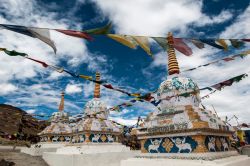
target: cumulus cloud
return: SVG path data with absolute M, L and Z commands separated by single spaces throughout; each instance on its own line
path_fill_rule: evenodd
M 66 87 L 65 92 L 69 94 L 79 93 L 82 92 L 82 89 L 80 84 L 68 84 Z
M 107 15 L 114 25 L 117 33 L 131 34 L 150 35 L 163 35 L 170 31 L 178 30 L 185 33 L 186 28 L 191 24 L 199 26 L 210 24 L 215 24 L 227 21 L 233 16 L 229 11 L 222 11 L 219 15 L 210 17 L 203 13 L 202 12 L 202 8 L 203 4 L 202 1 L 196 1 L 190 0 L 186 1 L 182 0 L 176 1 L 154 0 L 127 0 L 126 2 L 122 1 L 116 1 L 108 0 L 104 1 L 100 0 L 93 0 L 104 14 Z
M 1 95 L 6 95 L 17 90 L 18 89 L 15 85 L 8 83 L 4 83 L 0 84 L 1 89 L 0 92 Z
M 234 21 L 234 23 L 227 27 L 226 27 L 225 31 L 221 33 L 220 37 L 229 38 L 249 38 L 250 36 L 250 28 L 249 30 L 250 24 L 250 3 L 249 5 L 243 13 L 237 17 L 236 21 Z

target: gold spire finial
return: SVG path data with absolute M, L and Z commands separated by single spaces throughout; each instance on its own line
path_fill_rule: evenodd
M 62 92 L 61 95 L 61 100 L 59 106 L 59 110 L 61 113 L 64 109 L 64 92 Z
M 167 49 L 168 55 L 168 74 L 170 75 L 174 74 L 178 74 L 180 73 L 177 59 L 176 60 L 175 50 L 173 45 L 174 43 L 173 36 L 171 32 L 169 32 L 168 35 L 167 39 L 168 47 L 168 51 Z
M 95 83 L 94 97 L 95 98 L 100 98 L 100 84 L 99 83 Z M 100 81 L 100 73 L 98 72 L 96 72 L 96 81 Z

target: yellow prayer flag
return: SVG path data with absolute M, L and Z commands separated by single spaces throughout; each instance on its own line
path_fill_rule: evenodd
M 223 49 L 227 51 L 228 50 L 228 46 L 224 39 L 217 39 L 219 40 L 215 40 L 223 47 L 225 48 Z
M 244 54 L 245 55 L 250 54 L 250 50 L 246 51 L 245 51 L 240 54 Z
M 152 56 L 152 54 L 150 50 L 150 47 L 148 37 L 142 36 L 131 36 L 138 44 L 148 55 Z
M 0 51 L 5 51 L 7 49 L 5 48 L 0 48 Z
M 135 49 L 137 45 L 136 42 L 133 41 L 133 38 L 129 37 L 130 36 L 121 35 L 111 34 L 107 34 L 107 36 L 116 41 L 133 49 Z
M 85 79 L 89 80 L 93 78 L 90 76 L 83 75 L 79 75 L 79 77 Z
M 140 97 L 142 95 L 138 93 L 132 93 L 131 96 L 138 97 Z

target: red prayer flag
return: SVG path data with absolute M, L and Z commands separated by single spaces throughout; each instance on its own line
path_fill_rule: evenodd
M 36 60 L 32 58 L 26 57 L 26 58 L 39 63 L 43 65 L 42 66 L 46 68 L 46 67 L 50 66 L 44 62 L 37 60 Z
M 242 39 L 242 41 L 250 42 L 250 39 Z
M 103 86 L 109 89 L 114 89 L 111 84 L 104 84 Z
M 226 62 L 234 60 L 234 58 L 230 57 L 226 57 L 228 58 L 223 58 L 222 60 L 226 61 Z
M 187 56 L 193 55 L 192 54 L 192 49 L 185 43 L 184 42 L 181 38 L 174 38 L 174 45 L 173 45 L 175 49 Z
M 93 40 L 93 38 L 91 36 L 84 32 L 71 30 L 65 30 L 55 29 L 55 30 L 67 35 L 75 37 L 82 38 L 89 40 Z

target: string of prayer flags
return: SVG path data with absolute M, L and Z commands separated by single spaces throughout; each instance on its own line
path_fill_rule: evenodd
M 233 83 L 241 81 L 241 80 L 249 75 L 245 74 L 247 73 L 243 74 L 240 75 L 229 79 L 218 83 L 211 86 L 200 89 L 200 90 L 204 90 L 207 89 L 211 91 L 212 90 L 211 87 L 217 90 L 220 90 L 226 86 L 231 86 Z
M 4 51 L 7 54 L 13 56 L 22 56 L 27 59 L 31 60 L 40 64 L 44 67 L 46 68 L 49 67 L 56 71 L 60 73 L 64 72 L 70 75 L 75 78 L 82 78 L 86 80 L 87 80 L 100 84 L 106 88 L 108 89 L 112 89 L 112 90 L 120 92 L 129 96 L 138 97 L 140 96 L 140 93 L 134 93 L 126 92 L 125 90 L 113 87 L 112 85 L 107 83 L 107 81 L 103 80 L 98 81 L 94 80 L 91 76 L 81 75 L 83 74 L 77 74 L 73 72 L 67 70 L 62 67 L 59 67 L 45 63 L 45 62 L 28 57 L 28 55 L 27 54 L 14 51 L 10 51 L 5 48 L 0 48 L 0 51 Z
M 50 38 L 50 34 L 49 29 L 36 28 L 32 27 L 19 26 L 15 25 L 1 24 L 0 23 L 0 27 L 1 27 L 8 30 L 25 35 L 35 38 L 37 38 L 50 46 L 54 51 L 55 54 L 57 50 L 55 45 L 53 41 Z
M 85 33 L 93 35 L 104 35 L 109 33 L 112 27 L 112 25 L 113 24 L 109 23 L 103 27 L 97 28 L 86 30 L 84 30 Z
M 200 98 L 202 99 L 209 98 L 209 96 L 217 91 L 218 90 L 213 90 L 213 91 L 206 95 Z
M 134 49 L 138 46 L 137 45 L 135 41 L 132 40 L 134 39 L 129 36 L 121 35 L 111 34 L 107 34 L 108 37 L 128 47 Z
M 55 30 L 64 34 L 67 35 L 75 37 L 82 38 L 86 39 L 90 41 L 94 39 L 88 34 L 87 33 L 73 30 L 65 30 L 55 29 Z
M 152 56 L 152 54 L 150 50 L 150 46 L 149 42 L 148 37 L 142 36 L 131 36 L 137 43 L 148 55 Z
M 192 54 L 192 49 L 185 43 L 184 42 L 181 38 L 175 38 L 173 39 L 174 41 L 174 45 L 173 43 L 174 48 L 183 54 L 187 56 L 193 55 Z
M 203 67 L 213 64 L 218 63 L 222 61 L 225 62 L 229 62 L 234 60 L 239 57 L 242 58 L 243 58 L 248 55 L 250 54 L 250 50 L 246 50 L 248 51 L 244 51 L 238 54 L 231 56 L 219 59 L 215 61 L 213 61 L 203 65 L 200 65 L 196 67 L 188 69 L 181 71 L 184 72 L 191 71 L 197 69 L 201 67 Z

